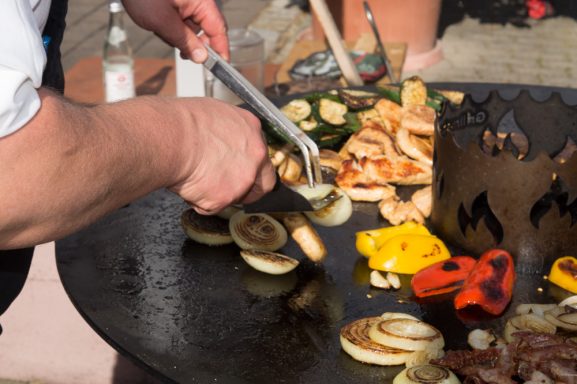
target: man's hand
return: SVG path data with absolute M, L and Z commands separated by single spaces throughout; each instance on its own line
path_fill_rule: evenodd
M 194 111 L 190 134 L 184 140 L 190 140 L 188 145 L 184 146 L 185 155 L 189 158 L 181 172 L 182 177 L 177 184 L 170 187 L 172 191 L 176 192 L 194 207 L 201 214 L 213 214 L 234 203 L 249 203 L 257 200 L 272 189 L 276 180 L 274 169 L 270 161 L 266 144 L 263 139 L 260 121 L 251 113 L 243 109 L 212 99 L 181 100 L 182 105 Z
M 153 32 L 169 44 L 179 49 L 183 58 L 189 58 L 198 63 L 203 63 L 207 57 L 207 53 L 202 41 L 209 43 L 212 48 L 227 60 L 229 56 L 227 30 L 225 20 L 214 0 L 122 0 L 127 11 L 136 24 L 145 29 Z M 199 38 L 196 34 L 201 31 L 205 33 Z

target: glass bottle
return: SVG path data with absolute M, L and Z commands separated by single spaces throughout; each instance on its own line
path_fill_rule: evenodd
M 112 102 L 131 98 L 135 96 L 134 74 L 134 61 L 126 30 L 124 26 L 124 8 L 119 0 L 111 0 L 109 3 L 109 24 L 104 44 L 103 57 L 103 67 L 105 91 L 105 98 L 106 102 Z

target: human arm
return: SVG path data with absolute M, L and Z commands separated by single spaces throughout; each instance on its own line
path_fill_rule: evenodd
M 128 13 L 137 25 L 145 29 L 153 32 L 169 44 L 179 49 L 183 57 L 189 58 L 198 63 L 204 62 L 208 56 L 202 41 L 196 34 L 202 30 L 204 34 L 203 39 L 210 44 L 213 49 L 228 60 L 229 55 L 226 23 L 214 0 L 122 0 Z
M 262 137 L 258 120 L 250 113 L 218 101 L 204 98 L 178 99 L 174 98 L 144 97 L 114 104 L 88 107 L 73 104 L 47 90 L 40 90 L 42 107 L 32 120 L 14 133 L 0 139 L 0 200 L 3 204 L 0 219 L 0 249 L 16 248 L 61 238 L 93 222 L 102 216 L 155 189 L 166 187 L 177 193 L 201 212 L 213 213 L 232 203 L 253 201 L 272 188 L 275 176 Z

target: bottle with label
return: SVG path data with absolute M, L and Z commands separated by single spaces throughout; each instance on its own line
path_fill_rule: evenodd
M 135 96 L 134 71 L 134 62 L 123 19 L 124 15 L 124 8 L 119 0 L 110 0 L 109 5 L 109 24 L 104 45 L 103 56 L 103 67 L 105 91 L 105 98 L 106 102 L 112 102 L 131 98 Z

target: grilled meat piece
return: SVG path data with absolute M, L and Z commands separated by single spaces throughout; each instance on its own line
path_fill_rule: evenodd
M 432 165 L 433 161 L 433 147 L 430 141 L 416 136 L 412 134 L 405 128 L 402 128 L 398 130 L 396 138 L 397 145 L 402 152 L 413 159 L 420 161 L 426 164 Z
M 427 218 L 430 216 L 432 207 L 432 186 L 427 186 L 418 190 L 411 195 L 411 200 L 424 217 Z
M 374 108 L 379 114 L 382 120 L 385 122 L 388 133 L 394 135 L 398 131 L 403 113 L 402 112 L 402 107 L 398 104 L 393 101 L 383 98 L 375 104 Z
M 436 117 L 436 113 L 434 109 L 425 105 L 408 105 L 402 107 L 402 111 L 400 123 L 400 128 L 406 129 L 413 134 L 427 136 L 432 136 L 434 133 L 434 126 Z
M 412 160 L 405 156 L 400 156 L 392 159 L 385 155 L 368 158 L 364 158 L 360 159 L 359 164 L 362 169 L 369 179 L 381 183 L 389 183 L 405 185 L 432 184 L 432 169 L 430 166 L 414 160 Z
M 346 150 L 357 159 L 360 159 L 364 157 L 370 157 L 386 155 L 392 158 L 399 156 L 392 138 L 382 129 L 376 126 L 372 125 L 363 128 L 351 136 L 350 140 L 348 140 Z
M 367 175 L 354 159 L 344 160 L 335 180 L 338 186 L 354 201 L 370 201 L 375 202 L 389 197 L 395 195 L 395 188 L 387 183 L 373 180 Z
M 399 200 L 399 198 L 395 196 L 397 198 L 390 198 L 383 200 L 379 203 L 379 210 L 382 216 L 386 219 L 393 225 L 398 225 L 408 221 L 413 221 L 419 223 L 424 223 L 425 219 L 414 203 L 410 201 L 404 202 Z

